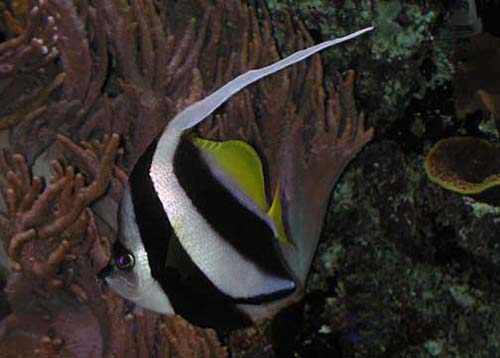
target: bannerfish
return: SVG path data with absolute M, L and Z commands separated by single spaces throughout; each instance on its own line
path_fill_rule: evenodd
M 222 104 L 235 94 L 256 81 L 303 60 L 331 46 L 347 41 L 373 29 L 368 27 L 341 38 L 330 40 L 297 52 L 270 65 L 241 74 L 206 97 L 178 113 L 167 125 L 160 137 L 153 142 L 138 160 L 131 172 L 118 212 L 118 234 L 113 249 L 113 257 L 103 276 L 110 287 L 120 295 L 142 307 L 164 314 L 175 312 L 201 326 L 220 326 L 213 323 L 223 321 L 222 326 L 231 327 L 227 322 L 238 322 L 237 325 L 252 323 L 251 310 L 240 309 L 263 304 L 285 298 L 295 292 L 297 279 L 279 249 L 280 245 L 291 245 L 284 228 L 278 187 L 269 206 L 266 198 L 264 178 L 261 160 L 253 148 L 242 140 L 217 142 L 199 138 L 187 132 L 216 110 Z

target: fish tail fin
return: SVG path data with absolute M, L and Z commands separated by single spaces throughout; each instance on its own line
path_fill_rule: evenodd
M 250 70 L 238 76 L 200 101 L 196 102 L 189 106 L 179 113 L 170 121 L 169 126 L 173 130 L 180 133 L 195 126 L 208 116 L 227 100 L 235 94 L 256 81 L 270 75 L 307 58 L 327 48 L 355 38 L 373 29 L 373 27 L 368 27 L 343 37 L 326 41 L 302 50 L 300 50 L 281 60 L 259 69 Z

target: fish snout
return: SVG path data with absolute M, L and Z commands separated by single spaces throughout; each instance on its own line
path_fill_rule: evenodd
M 113 273 L 114 269 L 114 265 L 112 263 L 112 259 L 109 264 L 100 271 L 97 274 L 98 279 L 106 281 L 107 278 Z

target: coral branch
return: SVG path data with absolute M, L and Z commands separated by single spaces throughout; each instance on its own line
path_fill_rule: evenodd
M 33 352 L 36 357 L 43 358 L 49 358 L 54 357 L 61 356 L 61 349 L 65 343 L 59 338 L 55 338 L 53 339 L 48 336 L 44 336 L 41 341 L 41 347 L 34 350 Z
M 63 240 L 49 252 L 45 261 L 35 258 L 38 250 L 32 251 L 36 246 L 32 241 L 36 237 L 37 241 L 59 236 L 66 231 L 70 233 L 85 232 L 90 216 L 83 211 L 99 197 L 103 195 L 111 180 L 114 162 L 119 142 L 119 136 L 115 134 L 108 138 L 102 152 L 96 176 L 90 185 L 85 186 L 83 175 L 75 174 L 73 167 L 65 167 L 59 162 L 52 162 L 53 176 L 48 186 L 41 193 L 42 181 L 38 178 L 31 179 L 24 157 L 17 154 L 13 155 L 10 160 L 4 154 L 0 162 L 0 167 L 6 176 L 8 188 L 6 194 L 10 219 L 16 232 L 7 242 L 8 252 L 17 268 L 19 264 L 36 277 L 50 279 L 54 277 L 61 263 L 70 251 L 71 246 L 69 241 Z M 53 207 L 57 202 L 56 211 Z M 52 216 L 52 221 L 46 218 Z
M 108 73 L 108 55 L 104 14 L 104 4 L 102 0 L 94 1 L 95 7 L 91 6 L 85 1 L 78 5 L 67 1 L 51 0 L 38 2 L 37 6 L 32 8 L 30 18 L 23 33 L 16 38 L 0 44 L 0 67 L 5 69 L 3 76 L 8 77 L 12 86 L 5 86 L 9 91 L 4 90 L 2 96 L 7 104 L 0 112 L 0 128 L 14 127 L 13 142 L 16 150 L 24 149 L 29 164 L 54 141 L 57 133 L 72 134 L 81 124 L 82 118 L 94 110 L 96 104 L 100 105 L 101 90 Z M 31 85 L 24 80 L 28 75 L 37 81 L 36 86 Z M 21 93 L 12 101 L 8 101 L 11 93 Z M 58 64 L 51 63 L 53 59 L 58 56 L 62 59 Z M 35 55 L 41 51 L 42 57 Z M 60 86 L 62 90 L 57 91 Z
M 19 233 L 13 236 L 9 244 L 7 252 L 10 257 L 14 260 L 18 259 L 21 253 L 20 251 L 27 241 L 34 239 L 36 236 L 36 229 L 30 229 L 30 230 Z
M 165 323 L 160 324 L 160 331 L 166 343 L 162 345 L 163 350 L 160 356 L 165 357 L 184 357 L 188 358 L 221 357 L 225 357 L 227 353 L 225 349 L 218 344 L 218 340 L 214 331 L 210 330 L 203 330 L 197 329 L 189 324 L 181 318 L 174 316 L 165 318 Z M 184 339 L 189 336 L 191 339 Z
M 62 241 L 59 245 L 54 251 L 50 253 L 46 261 L 37 260 L 33 260 L 31 270 L 34 275 L 39 278 L 43 278 L 47 279 L 52 278 L 56 275 L 60 265 L 65 258 L 68 253 L 70 249 L 70 245 L 68 241 Z
M 46 87 L 42 89 L 37 93 L 35 98 L 27 100 L 20 105 L 21 109 L 13 113 L 0 117 L 0 130 L 5 129 L 11 127 L 15 125 L 27 117 L 35 111 L 40 109 L 44 105 L 51 93 L 55 91 L 64 81 L 65 77 L 65 73 L 60 73 L 53 81 L 53 82 Z
M 96 178 L 99 171 L 99 158 L 102 158 L 105 153 L 106 148 L 104 144 L 96 140 L 91 143 L 84 141 L 81 142 L 81 148 L 68 138 L 60 134 L 57 139 L 74 155 L 79 163 L 81 163 L 81 168 L 86 172 L 90 179 Z M 125 185 L 126 185 L 128 178 L 126 173 L 118 165 L 113 165 L 112 168 L 113 172 L 113 176 L 111 180 L 111 188 L 110 188 L 112 197 L 117 201 L 121 198 L 121 194 Z M 123 149 L 118 149 L 117 154 L 122 157 L 123 154 Z M 106 136 L 103 142 L 107 141 Z
M 54 60 L 58 54 L 58 50 L 54 47 L 57 40 L 56 33 L 56 26 L 53 18 L 47 15 L 43 10 L 36 6 L 31 9 L 27 24 L 23 32 L 17 37 L 0 44 L 0 78 L 5 77 L 12 76 L 18 72 L 30 72 L 38 68 L 45 66 Z M 39 32 L 37 25 L 41 21 L 45 27 Z
M 99 165 L 99 174 L 92 183 L 87 187 L 83 187 L 83 177 L 76 177 L 74 180 L 74 186 L 75 192 L 71 199 L 72 204 L 71 207 L 64 211 L 61 211 L 61 216 L 56 219 L 51 223 L 40 228 L 39 233 L 39 238 L 46 238 L 60 234 L 64 230 L 79 217 L 83 210 L 92 202 L 104 194 L 110 181 L 113 172 L 112 168 L 119 142 L 119 135 L 113 134 L 108 141 Z M 66 176 L 66 182 L 73 182 L 73 175 L 72 168 L 69 166 Z M 67 196 L 70 193 L 66 192 Z
M 92 73 L 91 68 L 92 63 L 90 53 L 89 44 L 82 20 L 78 16 L 76 8 L 73 2 L 56 0 L 44 1 L 44 6 L 51 17 L 52 21 L 57 29 L 57 33 L 58 47 L 63 67 L 66 74 L 67 80 L 64 85 L 64 97 L 67 99 L 83 99 L 87 92 Z

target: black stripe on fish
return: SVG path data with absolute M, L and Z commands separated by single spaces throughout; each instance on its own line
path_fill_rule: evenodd
M 174 157 L 174 172 L 180 184 L 193 204 L 213 229 L 229 244 L 244 257 L 248 259 L 266 273 L 286 279 L 292 280 L 277 252 L 274 234 L 269 225 L 241 204 L 212 174 L 199 149 L 189 140 L 189 139 L 182 137 Z M 260 303 L 279 298 L 291 293 L 293 290 L 288 289 L 269 294 L 250 297 L 238 301 L 248 303 Z
M 173 231 L 166 214 L 155 190 L 149 172 L 154 152 L 158 141 L 156 139 L 147 149 L 139 159 L 132 171 L 129 178 L 129 182 L 134 211 L 141 238 L 148 256 L 148 260 L 153 278 L 159 281 L 164 271 L 169 241 Z
M 230 330 L 252 325 L 251 319 L 237 307 L 237 303 L 217 289 L 211 282 L 193 262 L 187 253 L 182 247 L 177 238 L 173 235 L 172 240 L 172 245 L 168 248 L 174 251 L 173 254 L 176 258 L 176 267 L 171 267 L 168 261 L 164 274 L 160 283 L 167 291 L 171 302 L 177 314 L 187 319 L 198 326 L 215 328 L 222 330 Z
M 250 325 L 252 320 L 237 308 L 234 300 L 220 292 L 192 261 L 182 247 L 173 233 L 170 223 L 154 188 L 149 172 L 157 141 L 154 141 L 139 160 L 132 171 L 129 180 L 135 216 L 143 244 L 148 256 L 148 261 L 153 279 L 159 282 L 173 306 L 176 313 L 198 325 L 222 329 L 232 329 Z M 173 250 L 170 256 L 175 256 L 176 266 L 180 261 L 181 267 L 173 267 L 168 264 L 168 250 Z M 113 250 L 128 251 L 117 242 Z

